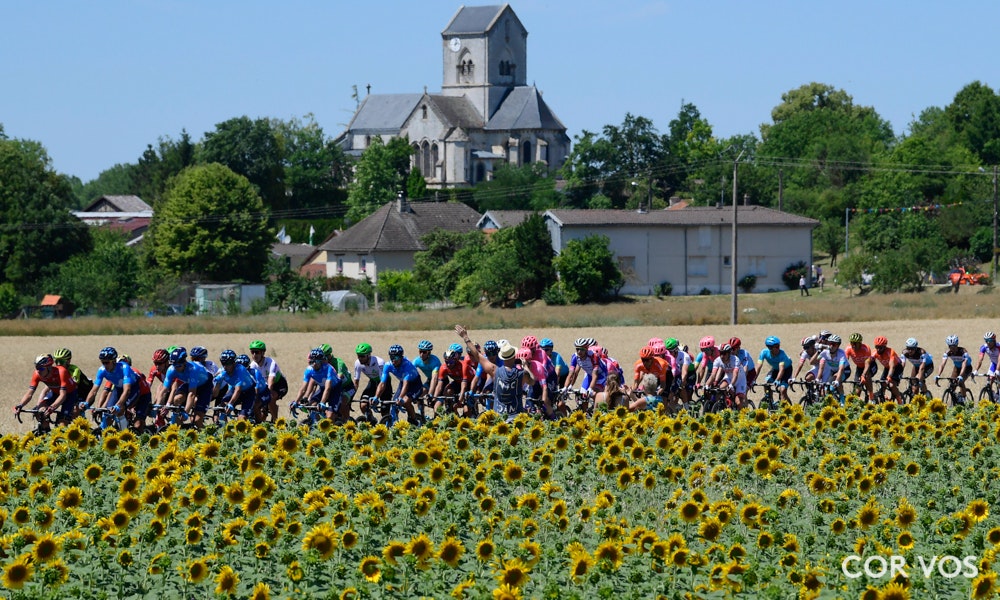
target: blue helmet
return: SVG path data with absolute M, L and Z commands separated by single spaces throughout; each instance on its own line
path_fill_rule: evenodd
M 449 352 L 454 353 L 461 355 L 464 351 L 464 347 L 460 344 L 454 343 L 449 346 Z
M 208 351 L 205 347 L 199 346 L 195 346 L 190 351 L 190 357 L 193 359 L 206 359 L 208 355 Z
M 400 357 L 404 355 L 404 350 L 402 346 L 398 344 L 394 344 L 389 347 L 388 352 L 389 357 Z
M 433 351 L 433 344 L 428 340 L 421 340 L 418 344 L 418 351 Z
M 764 342 L 767 347 L 777 346 L 780 345 L 780 339 L 775 336 L 768 336 Z
M 186 361 L 188 355 L 187 350 L 183 347 L 177 347 L 171 352 L 170 357 L 170 362 L 172 365 L 182 363 Z
M 231 349 L 225 349 L 220 355 L 220 364 L 225 365 L 234 364 L 236 361 L 236 353 Z
M 325 354 L 321 348 L 315 348 L 309 351 L 308 359 L 310 362 L 321 361 L 325 358 Z
M 108 346 L 102 349 L 99 354 L 99 360 L 103 361 L 108 360 L 112 361 L 116 361 L 118 356 L 117 350 L 113 347 Z
M 251 360 L 248 354 L 240 354 L 236 359 L 237 363 L 249 369 L 251 362 Z
M 483 348 L 486 353 L 491 355 L 499 353 L 499 345 L 496 341 L 492 340 L 487 340 L 484 345 Z
M 542 338 L 539 342 L 539 347 L 545 349 L 549 349 L 554 348 L 554 342 L 549 338 Z

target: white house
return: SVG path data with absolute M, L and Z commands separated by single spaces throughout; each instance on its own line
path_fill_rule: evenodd
M 414 148 L 413 165 L 419 168 L 430 189 L 466 187 L 491 178 L 494 170 L 503 164 L 520 166 L 541 161 L 553 170 L 561 166 L 569 155 L 570 141 L 565 127 L 545 102 L 540 91 L 527 83 L 527 31 L 508 4 L 489 6 L 461 6 L 441 33 L 443 80 L 441 93 L 369 94 L 364 98 L 346 130 L 336 140 L 349 155 L 360 156 L 376 135 L 387 141 L 394 137 L 407 137 Z
M 660 283 L 669 282 L 675 295 L 693 295 L 707 289 L 714 294 L 731 292 L 732 208 L 688 207 L 642 212 L 627 210 L 549 210 L 544 215 L 556 254 L 560 253 L 569 241 L 599 234 L 609 237 L 609 248 L 615 255 L 627 279 L 621 293 L 639 295 L 653 294 Z M 756 291 L 786 290 L 781 273 L 791 264 L 802 260 L 811 265 L 812 249 L 812 231 L 819 223 L 815 220 L 759 206 L 740 206 L 737 219 L 738 235 L 737 280 L 750 273 L 757 276 Z

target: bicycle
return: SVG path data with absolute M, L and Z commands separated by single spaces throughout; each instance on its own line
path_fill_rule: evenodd
M 885 379 L 879 379 L 874 381 L 875 386 L 871 397 L 870 402 L 874 404 L 882 404 L 894 401 L 894 399 L 891 388 L 888 381 Z
M 108 429 L 115 429 L 119 431 L 124 431 L 128 429 L 129 419 L 124 411 L 116 411 L 116 407 L 97 407 L 90 409 L 92 419 L 96 425 L 93 431 L 94 435 L 99 435 Z
M 960 377 L 935 377 L 935 383 L 939 388 L 942 380 L 948 382 L 948 386 L 942 394 L 941 400 L 948 406 L 954 407 L 957 406 L 971 406 L 973 399 L 972 391 L 966 388 L 964 394 L 960 390 L 959 384 L 964 380 Z M 975 378 L 969 377 L 970 381 Z
M 1000 377 L 993 374 L 986 374 L 986 382 L 984 386 L 980 391 L 977 404 L 981 404 L 987 401 L 996 403 L 1000 397 Z
M 477 393 L 471 392 L 466 395 L 466 402 L 471 412 L 470 417 L 474 418 L 483 412 L 491 410 L 493 399 L 493 394 L 489 393 Z
M 58 424 L 59 415 L 55 412 L 48 414 L 45 408 L 40 408 L 28 409 L 21 407 L 14 413 L 18 423 L 24 424 L 20 414 L 31 414 L 36 422 L 35 428 L 31 432 L 36 436 L 41 436 L 50 432 L 52 426 Z
M 162 405 L 158 404 L 154 404 L 151 408 L 151 413 L 156 415 L 152 428 L 155 433 L 161 432 L 174 425 L 180 428 L 190 427 L 191 425 L 187 423 L 189 416 L 184 406 L 173 404 Z M 168 413 L 165 417 L 163 413 Z
M 301 425 L 306 425 L 311 428 L 327 417 L 326 413 L 329 409 L 328 405 L 322 402 L 313 404 L 304 404 L 297 402 L 293 402 L 289 404 L 289 410 L 292 417 L 295 421 Z M 305 411 L 305 417 L 300 421 L 299 409 Z
M 790 389 L 795 390 L 797 386 L 803 389 L 804 393 L 800 400 L 800 405 L 806 407 L 822 403 L 828 394 L 836 393 L 836 385 L 831 383 L 822 382 L 815 380 L 797 380 L 790 383 Z
M 592 398 L 585 392 L 570 387 L 566 387 L 559 390 L 556 397 L 554 410 L 563 416 L 568 416 L 571 412 L 578 411 L 582 412 L 588 416 L 592 416 L 594 408 L 594 404 Z M 568 403 L 571 398 L 573 401 L 572 409 Z
M 222 428 L 231 418 L 239 416 L 240 411 L 230 404 L 224 405 L 214 405 L 207 408 L 206 414 L 211 417 L 211 422 Z M 256 417 L 258 411 L 254 410 L 249 420 L 255 424 L 260 422 Z
M 713 413 L 719 413 L 725 410 L 730 410 L 736 408 L 752 410 L 756 410 L 756 404 L 748 398 L 744 397 L 742 401 L 742 406 L 736 407 L 736 395 L 731 387 L 723 388 L 715 386 L 703 388 L 702 404 L 704 414 Z
M 781 402 L 777 383 L 771 382 L 762 382 L 752 384 L 751 390 L 755 390 L 759 388 L 763 390 L 761 399 L 757 405 L 771 412 L 775 412 L 780 409 Z
M 924 379 L 919 377 L 903 377 L 901 380 L 901 384 L 906 384 L 902 386 L 900 391 L 902 396 L 903 404 L 909 403 L 916 395 L 927 395 L 928 393 Z
M 844 385 L 850 385 L 851 387 L 848 395 L 855 396 L 859 398 L 865 404 L 872 402 L 872 399 L 867 388 L 862 381 L 856 379 L 854 380 L 846 381 Z

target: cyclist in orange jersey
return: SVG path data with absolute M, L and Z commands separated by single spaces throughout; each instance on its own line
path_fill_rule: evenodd
M 888 342 L 886 336 L 879 336 L 874 339 L 875 351 L 873 355 L 873 359 L 884 368 L 882 376 L 896 401 L 901 404 L 902 398 L 898 386 L 901 380 L 904 367 L 903 362 L 899 355 L 893 349 L 888 346 Z
M 872 350 L 868 345 L 863 343 L 863 338 L 862 334 L 855 332 L 850 335 L 849 340 L 849 347 L 844 351 L 850 361 L 854 363 L 859 380 L 870 398 L 873 392 L 872 380 L 877 371 L 877 365 L 874 360 Z

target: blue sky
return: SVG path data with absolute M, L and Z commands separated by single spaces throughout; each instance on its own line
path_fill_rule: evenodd
M 312 113 L 329 136 L 340 134 L 353 113 L 352 86 L 382 94 L 441 90 L 441 33 L 461 2 L 437 0 L 293 0 L 267 2 L 258 0 L 48 0 L 29 2 L 11 0 L 0 5 L 0 120 L 9 136 L 37 140 L 46 146 L 57 170 L 88 181 L 116 163 L 135 162 L 149 142 L 187 130 L 196 141 L 220 122 L 237 116 L 290 118 Z M 529 32 L 527 73 L 573 137 L 585 129 L 598 132 L 606 124 L 621 124 L 626 113 L 647 117 L 664 133 L 684 102 L 694 103 L 719 137 L 759 131 L 784 92 L 814 80 L 846 90 L 858 104 L 873 106 L 899 135 L 925 107 L 948 105 L 963 86 L 977 79 L 996 89 L 1000 84 L 1000 3 L 988 1 L 935 2 L 920 0 L 811 2 L 800 0 L 737 1 L 523 0 L 510 4 Z

